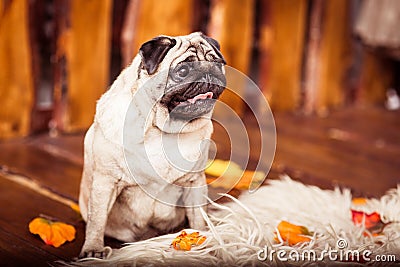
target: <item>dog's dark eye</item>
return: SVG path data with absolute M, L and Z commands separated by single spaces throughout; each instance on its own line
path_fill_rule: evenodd
M 176 72 L 177 76 L 179 76 L 181 78 L 185 78 L 189 73 L 189 67 L 185 65 L 180 67 L 179 67 L 177 71 Z

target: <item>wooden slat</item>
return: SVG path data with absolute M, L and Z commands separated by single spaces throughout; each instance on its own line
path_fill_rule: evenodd
M 304 75 L 304 96 L 302 102 L 302 108 L 305 114 L 309 115 L 314 111 L 315 107 L 316 98 L 319 82 L 320 84 L 320 76 L 321 68 L 319 60 L 322 27 L 321 23 L 323 19 L 323 10 L 324 4 L 323 0 L 316 0 L 311 2 L 310 7 L 308 28 L 307 31 L 307 40 L 305 46 L 304 70 L 303 69 Z
M 336 185 L 351 188 L 357 196 L 371 196 L 378 197 L 384 194 L 388 189 L 393 188 L 399 183 L 398 174 L 400 170 L 399 160 L 400 154 L 400 140 L 398 136 L 398 120 L 399 112 L 390 112 L 383 109 L 375 108 L 359 109 L 343 109 L 332 112 L 328 118 L 322 118 L 315 116 L 296 116 L 285 113 L 275 113 L 275 119 L 277 130 L 277 148 L 269 179 L 277 178 L 281 175 L 288 174 L 293 178 L 307 184 L 316 185 L 325 189 L 331 189 Z M 229 159 L 233 145 L 236 150 L 243 151 L 241 147 L 243 144 L 231 144 L 229 138 L 238 133 L 234 132 L 228 135 L 220 125 L 216 124 L 212 139 L 216 142 L 217 158 Z M 246 116 L 246 123 L 250 140 L 250 160 L 248 168 L 253 169 L 259 160 L 259 152 L 256 148 L 261 146 L 257 143 L 257 125 L 249 123 Z
M 317 113 L 325 113 L 329 107 L 336 107 L 344 103 L 344 92 L 349 87 L 346 79 L 352 62 L 351 45 L 351 30 L 352 32 L 350 17 L 350 2 L 346 0 L 338 0 L 336 1 L 324 1 L 324 8 L 323 13 L 321 41 L 319 51 L 319 59 L 317 64 L 320 66 L 319 78 L 316 87 L 315 109 Z
M 77 213 L 70 208 L 64 205 L 48 199 L 32 191 L 17 184 L 7 180 L 0 176 L 0 194 L 1 198 L 0 205 L 0 228 L 4 231 L 16 236 L 21 240 L 21 244 L 20 250 L 25 250 L 25 247 L 35 246 L 42 251 L 33 251 L 36 255 L 38 261 L 46 260 L 50 261 L 57 257 L 66 260 L 70 260 L 78 255 L 84 239 L 84 224 Z M 28 228 L 29 221 L 41 214 L 44 214 L 75 226 L 77 230 L 75 241 L 66 243 L 61 248 L 56 248 L 44 244 L 42 240 L 37 236 L 30 234 Z M 54 255 L 47 259 L 48 254 Z M 12 244 L 13 240 L 8 240 Z
M 260 85 L 271 106 L 275 110 L 294 110 L 299 104 L 301 92 L 301 72 L 306 20 L 307 12 L 307 1 L 303 0 L 283 0 L 275 1 L 271 0 L 261 2 L 263 6 L 261 11 L 270 15 L 261 14 L 262 25 L 260 32 L 260 59 L 261 63 L 260 78 Z
M 6 138 L 18 136 L 23 136 L 29 134 L 30 118 L 30 113 L 32 108 L 33 94 L 33 85 L 31 63 L 31 54 L 29 42 L 28 25 L 28 5 L 26 0 L 16 0 L 12 1 L 1 1 L 0 4 L 0 96 L 0 138 Z
M 62 129 L 69 132 L 88 128 L 93 121 L 95 110 L 96 101 L 107 89 L 109 82 L 109 65 L 110 57 L 112 1 L 110 0 L 99 1 L 95 0 L 82 1 L 78 0 L 72 0 L 70 10 L 70 29 L 63 35 L 58 43 L 60 45 L 65 45 L 65 49 L 67 65 L 67 100 L 65 113 L 63 115 L 63 122 Z
M 192 30 L 193 0 L 187 0 L 164 1 L 152 0 L 147 0 L 145 1 L 140 1 L 139 5 L 139 9 L 136 26 L 136 29 L 132 29 L 135 34 L 133 45 L 134 49 L 134 54 L 136 54 L 142 43 L 151 39 L 159 35 L 168 35 L 172 36 L 189 34 Z
M 61 135 L 56 138 L 50 136 L 46 134 L 39 135 L 29 139 L 29 145 L 31 145 L 47 152 L 53 156 L 60 158 L 65 159 L 70 162 L 74 163 L 79 166 L 83 166 L 83 153 L 84 133 L 77 133 L 79 134 L 67 135 Z
M 228 65 L 236 69 L 245 74 L 249 75 L 249 70 L 253 46 L 254 10 L 254 0 L 243 1 L 237 0 L 213 0 L 211 6 L 209 27 L 208 28 L 208 34 L 219 42 L 221 46 L 221 51 L 225 58 Z M 226 103 L 237 113 L 243 116 L 244 106 L 243 100 L 235 94 L 243 95 L 246 84 L 241 77 L 232 77 L 232 80 L 228 83 L 235 86 L 225 90 L 220 99 Z M 216 112 L 222 112 L 217 109 Z
M 384 110 L 369 110 L 359 109 L 355 111 L 337 111 L 331 114 L 329 119 L 296 117 L 283 114 L 275 116 L 277 126 L 278 142 L 274 165 L 301 180 L 305 177 L 314 177 L 324 181 L 329 181 L 333 184 L 350 187 L 359 194 L 370 196 L 380 196 L 387 190 L 396 186 L 400 169 L 398 162 L 400 155 L 400 140 L 391 134 L 397 132 L 392 128 L 386 128 L 386 125 L 394 124 L 397 119 L 396 115 Z M 374 125 L 373 130 L 370 125 Z
M 4 230 L 0 226 L 0 257 L 1 265 L 5 267 L 8 266 L 46 266 L 50 263 L 60 259 L 60 258 L 30 243 L 18 236 L 14 234 Z
M 8 143 L 0 144 L 0 166 L 7 171 L 25 176 L 39 183 L 39 184 L 71 199 L 78 200 L 79 186 L 82 170 L 82 165 L 78 165 L 65 158 L 48 153 L 37 146 L 33 146 L 26 143 L 18 143 Z
M 386 97 L 386 91 L 391 85 L 393 81 L 393 77 L 394 73 L 392 68 L 393 66 L 391 62 L 381 54 L 377 53 L 377 51 L 370 51 L 365 48 L 363 55 L 363 62 L 361 68 L 359 87 L 357 91 L 356 99 L 356 103 L 361 105 L 383 103 Z

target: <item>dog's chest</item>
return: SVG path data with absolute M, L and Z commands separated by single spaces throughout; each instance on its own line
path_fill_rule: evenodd
M 183 134 L 160 134 L 160 131 L 155 130 L 147 133 L 144 143 L 144 149 L 152 168 L 154 169 L 157 175 L 165 179 L 169 182 L 174 182 L 187 173 L 201 171 L 204 166 L 207 159 L 208 145 L 201 133 L 196 132 Z

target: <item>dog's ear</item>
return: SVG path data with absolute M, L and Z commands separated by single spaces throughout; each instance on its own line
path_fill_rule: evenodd
M 220 51 L 220 44 L 214 39 L 203 34 L 201 34 L 202 38 L 206 40 L 213 48 L 213 49 L 218 56 L 219 56 L 222 61 L 221 63 L 226 64 L 226 62 Z
M 139 53 L 142 59 L 142 63 L 148 74 L 151 75 L 156 71 L 158 66 L 162 61 L 166 55 L 169 50 L 176 44 L 175 40 L 168 37 L 163 36 L 159 36 L 143 44 L 140 48 Z

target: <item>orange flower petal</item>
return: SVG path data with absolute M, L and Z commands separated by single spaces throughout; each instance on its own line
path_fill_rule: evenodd
M 40 217 L 36 218 L 30 222 L 29 227 L 30 232 L 34 234 L 38 234 L 43 241 L 47 244 L 51 244 L 52 234 L 50 223 L 49 221 L 43 218 L 38 218 Z
M 53 221 L 38 217 L 32 220 L 29 224 L 29 231 L 33 234 L 38 234 L 43 241 L 48 245 L 52 245 L 57 248 L 67 241 L 71 241 L 74 240 L 76 231 L 74 227 L 70 225 L 60 222 L 53 222 Z
M 292 224 L 286 221 L 282 221 L 278 224 L 277 228 L 282 239 L 290 245 L 295 245 L 299 243 L 306 242 L 311 242 L 311 237 L 310 239 L 311 234 L 307 228 L 303 226 L 300 226 Z M 275 234 L 274 240 L 278 242 L 280 242 Z
M 187 251 L 191 250 L 191 247 L 195 245 L 199 245 L 203 243 L 206 239 L 206 237 L 199 234 L 199 232 L 194 232 L 190 234 L 188 234 L 184 231 L 182 231 L 180 235 L 179 235 L 172 241 L 171 245 L 177 250 L 182 250 Z
M 277 227 L 280 233 L 284 232 L 288 232 L 298 234 L 307 235 L 311 235 L 309 231 L 306 227 L 293 224 L 286 221 L 281 221 L 278 225 L 278 227 Z
M 357 205 L 365 205 L 367 203 L 367 199 L 365 198 L 356 198 L 352 199 L 352 204 Z
M 76 231 L 74 227 L 61 222 L 56 222 L 52 224 L 53 236 L 53 244 L 56 248 L 57 247 L 61 245 L 67 241 L 71 241 L 75 239 L 75 237 Z

